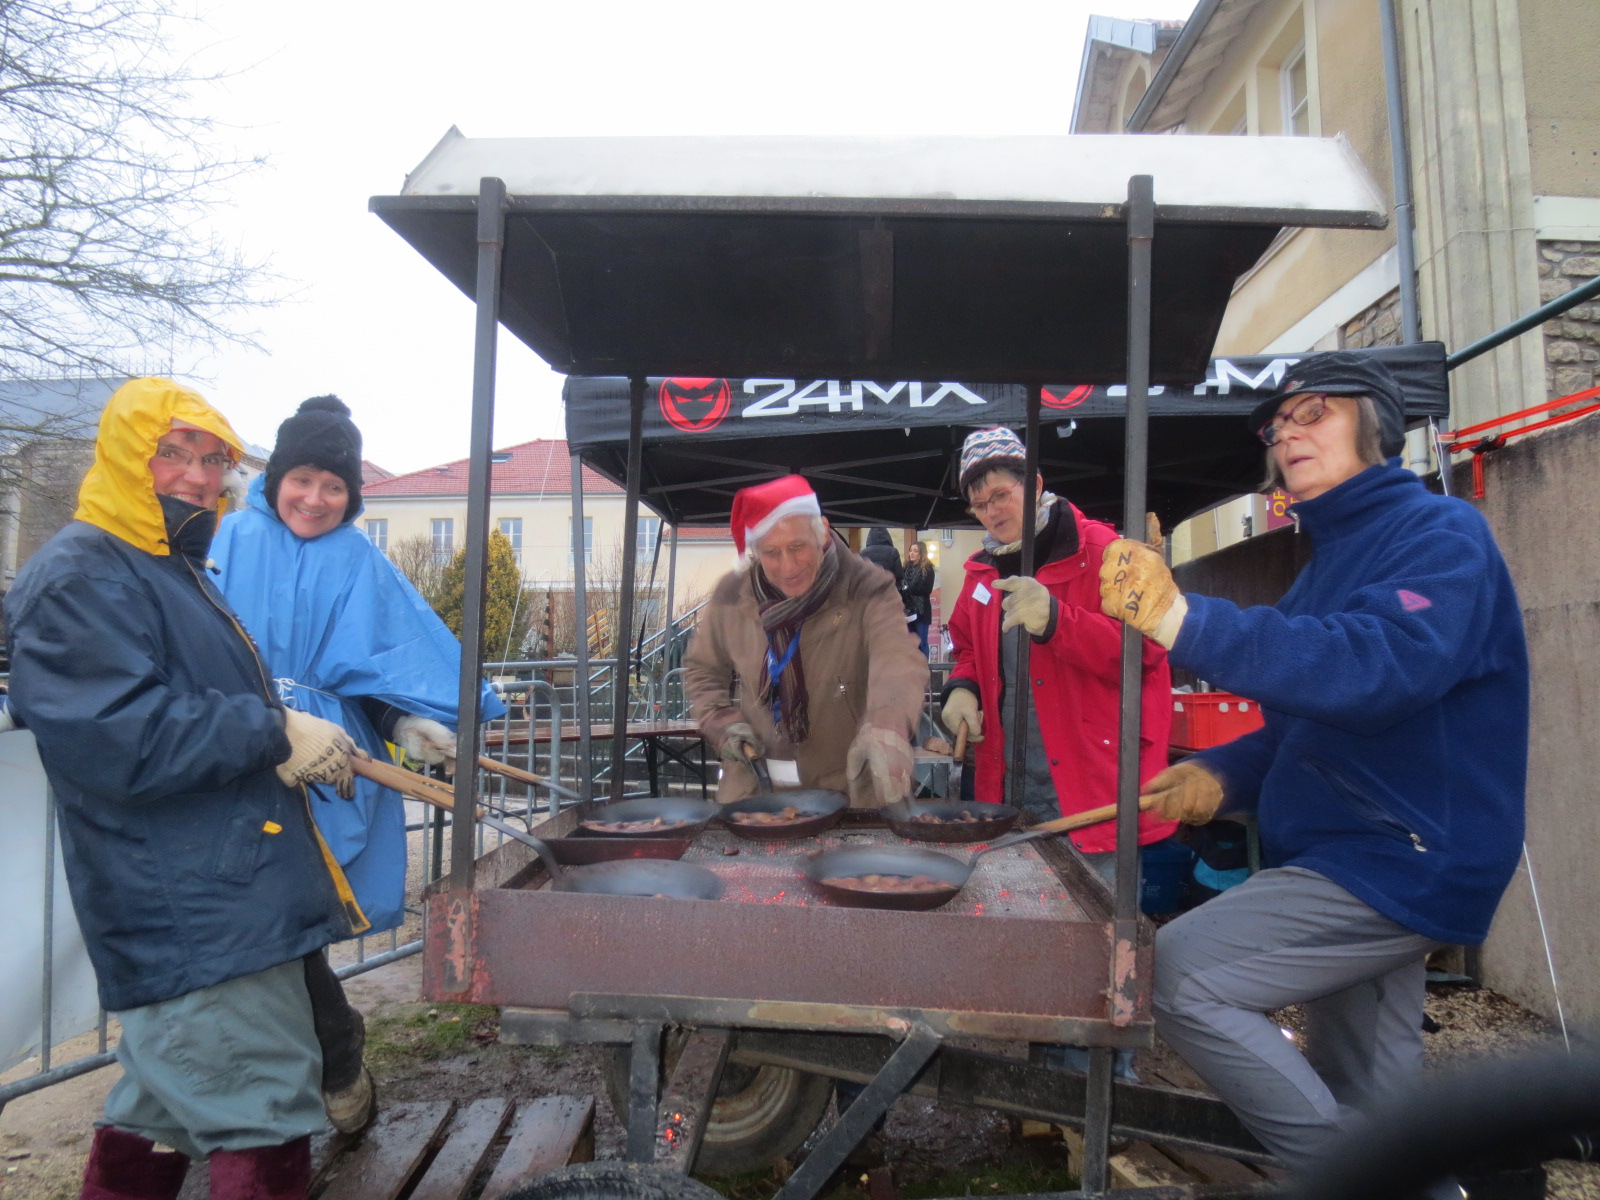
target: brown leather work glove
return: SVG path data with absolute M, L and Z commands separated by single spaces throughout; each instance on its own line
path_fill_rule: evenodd
M 1204 824 L 1212 820 L 1224 800 L 1223 786 L 1216 776 L 1197 763 L 1185 761 L 1165 769 L 1142 786 L 1139 796 L 1150 799 L 1150 808 L 1164 819 L 1180 821 L 1187 824 Z
M 1123 621 L 1170 651 L 1188 609 L 1162 555 L 1145 544 L 1127 539 L 1116 539 L 1105 548 L 1100 571 L 1101 610 L 1108 616 Z

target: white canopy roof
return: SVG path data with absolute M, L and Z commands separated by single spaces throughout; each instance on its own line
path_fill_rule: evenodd
M 483 176 L 499 177 L 513 197 L 685 197 L 789 200 L 793 205 L 760 204 L 761 209 L 828 210 L 835 202 L 900 200 L 937 212 L 977 205 L 1120 205 L 1126 199 L 1129 176 L 1151 174 L 1156 205 L 1232 211 L 1232 219 L 1261 220 L 1261 214 L 1306 214 L 1305 224 L 1381 227 L 1386 221 L 1385 202 L 1344 138 L 1105 135 L 975 137 L 720 137 L 466 138 L 453 127 L 405 181 L 405 196 L 474 196 Z

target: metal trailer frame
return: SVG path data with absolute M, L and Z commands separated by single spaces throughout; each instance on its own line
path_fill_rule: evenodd
M 467 575 L 463 620 L 461 756 L 476 754 L 477 666 L 481 653 L 495 357 L 508 207 L 506 186 L 499 178 L 483 177 L 476 199 L 475 343 Z M 667 1005 L 649 998 L 571 997 L 575 1018 L 631 1022 L 633 1036 L 631 1157 L 653 1160 L 657 1153 L 656 1112 L 660 1030 L 673 1015 L 718 1022 L 691 1043 L 695 1051 L 668 1086 L 668 1095 L 686 1111 L 707 1111 L 730 1042 L 724 1017 L 746 1029 L 764 1025 L 759 1013 Z M 1117 835 L 1117 883 L 1111 909 L 1106 1029 L 1134 1038 L 1141 991 L 1137 865 L 1140 634 L 1123 628 Z M 1151 175 L 1133 174 L 1120 213 L 1105 205 L 1080 213 L 1100 220 L 1120 214 L 1126 237 L 1126 423 L 1124 529 L 1139 530 L 1145 509 L 1153 239 L 1157 215 Z M 899 1040 L 863 1092 L 780 1191 L 775 1200 L 810 1200 L 897 1095 L 920 1077 L 939 1051 L 944 1034 L 924 1012 L 901 1015 L 880 1010 L 853 1017 Z M 475 891 L 472 826 L 454 824 L 449 881 L 428 900 L 428 931 L 437 946 L 433 993 L 437 999 L 471 996 L 482 981 L 477 951 L 495 891 Z M 1113 1123 L 1113 1058 L 1115 1035 L 1090 1049 L 1090 1070 L 1083 1085 L 1084 1163 L 1081 1195 L 1100 1196 L 1109 1188 L 1109 1146 Z M 641 484 L 639 473 L 647 364 L 630 367 L 630 410 L 621 631 L 632 627 L 632 574 Z M 1275 223 L 1382 225 L 1371 212 L 1228 209 L 1214 204 L 1188 209 L 1178 220 L 1226 229 L 1230 224 L 1259 226 L 1269 215 Z M 868 356 L 888 335 L 882 250 L 873 246 L 882 228 L 860 234 L 868 311 Z M 1019 377 L 1036 385 L 1029 389 L 1027 454 L 1030 477 L 1037 465 L 1041 372 L 1022 370 Z M 694 1121 L 660 1133 L 673 1163 L 687 1169 L 699 1136 Z M 839 1011 L 819 1015 L 790 1012 L 771 1024 L 789 1031 L 838 1027 Z M 731 201 L 666 199 L 665 209 L 727 211 Z M 1033 497 L 1025 488 L 1024 569 L 1033 561 Z M 461 211 L 458 197 L 424 197 L 413 201 L 413 210 L 447 211 Z M 617 724 L 626 720 L 626 635 L 614 708 Z M 456 778 L 456 811 L 473 811 L 472 773 Z M 614 906 L 660 904 L 644 898 L 550 896 Z M 915 216 L 938 212 L 942 205 L 935 202 L 900 205 Z M 845 202 L 842 209 L 870 213 L 873 202 Z M 394 225 L 385 202 L 375 198 L 371 206 Z M 575 558 L 582 560 L 581 526 L 575 522 Z M 1018 689 L 1017 715 L 1025 714 L 1026 689 Z M 542 211 L 562 207 L 559 199 L 535 204 Z M 1026 671 L 1027 639 L 1022 640 L 1019 666 Z M 638 208 L 639 201 L 623 199 L 617 209 Z M 621 771 L 617 768 L 612 791 L 620 795 Z M 1027 206 L 1001 206 L 1005 211 L 1034 212 Z M 454 257 L 450 265 L 457 275 L 465 265 Z

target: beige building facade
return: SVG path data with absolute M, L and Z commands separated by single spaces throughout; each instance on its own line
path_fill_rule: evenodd
M 1600 94 L 1586 82 L 1600 31 L 1600 7 L 1591 0 L 1394 0 L 1412 202 L 1420 336 L 1456 352 L 1600 274 Z M 1494 526 L 1520 589 L 1533 672 L 1533 732 L 1530 760 L 1528 858 L 1507 896 L 1481 960 L 1486 983 L 1538 1009 L 1600 1027 L 1600 960 L 1588 951 L 1600 935 L 1591 847 L 1600 841 L 1600 815 L 1588 790 L 1600 771 L 1600 745 L 1581 717 L 1600 703 L 1600 625 L 1591 618 L 1600 592 L 1587 565 L 1597 561 L 1594 524 L 1571 518 L 1591 508 L 1581 464 L 1600 453 L 1600 415 L 1526 439 L 1486 460 L 1487 497 L 1477 504 Z M 1395 193 L 1379 5 L 1372 0 L 1203 0 L 1168 45 L 1162 22 L 1136 33 L 1105 24 L 1101 45 L 1087 47 L 1073 130 L 1196 136 L 1316 136 L 1344 138 L 1393 205 Z M 1295 353 L 1402 341 L 1397 221 L 1382 231 L 1299 230 L 1283 234 L 1237 283 L 1215 353 Z M 1452 371 L 1452 429 L 1512 413 L 1600 385 L 1600 303 L 1579 306 Z M 1179 564 L 1228 548 L 1231 563 L 1244 540 L 1267 529 L 1265 497 L 1243 497 L 1182 524 L 1171 539 Z M 1412 433 L 1406 463 L 1425 474 L 1439 470 L 1431 438 Z M 1575 548 L 1583 570 L 1557 570 L 1547 564 L 1572 560 Z M 1459 462 L 1453 472 L 1458 494 L 1470 475 Z M 1208 579 L 1222 573 L 1196 561 Z
M 510 539 L 526 583 L 537 592 L 571 593 L 573 586 L 573 509 L 570 487 L 570 453 L 564 440 L 539 440 L 496 451 L 492 473 L 490 524 Z M 465 544 L 467 513 L 467 461 L 461 460 L 390 478 L 363 488 L 364 511 L 357 524 L 379 548 L 391 554 L 407 540 L 424 539 L 441 558 L 453 554 Z M 621 489 L 591 470 L 584 471 L 585 570 L 591 592 L 620 581 L 626 507 Z M 686 529 L 679 530 L 673 610 L 679 616 L 705 598 L 718 578 L 735 564 L 734 546 L 727 529 Z M 642 508 L 639 520 L 638 587 L 646 589 L 654 560 L 657 592 L 666 592 L 672 529 Z

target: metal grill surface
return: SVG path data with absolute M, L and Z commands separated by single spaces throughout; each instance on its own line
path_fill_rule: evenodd
M 722 829 L 708 829 L 697 838 L 681 861 L 696 863 L 718 874 L 727 885 L 723 901 L 834 907 L 799 876 L 806 853 L 846 846 L 902 846 L 908 844 L 887 829 L 836 830 L 796 841 L 749 841 L 736 838 Z M 928 915 L 986 915 L 1028 919 L 1087 920 L 1087 916 L 1049 865 L 1035 851 L 1029 842 L 984 856 L 969 882 L 955 898 Z M 963 861 L 987 842 L 955 850 L 950 856 Z

